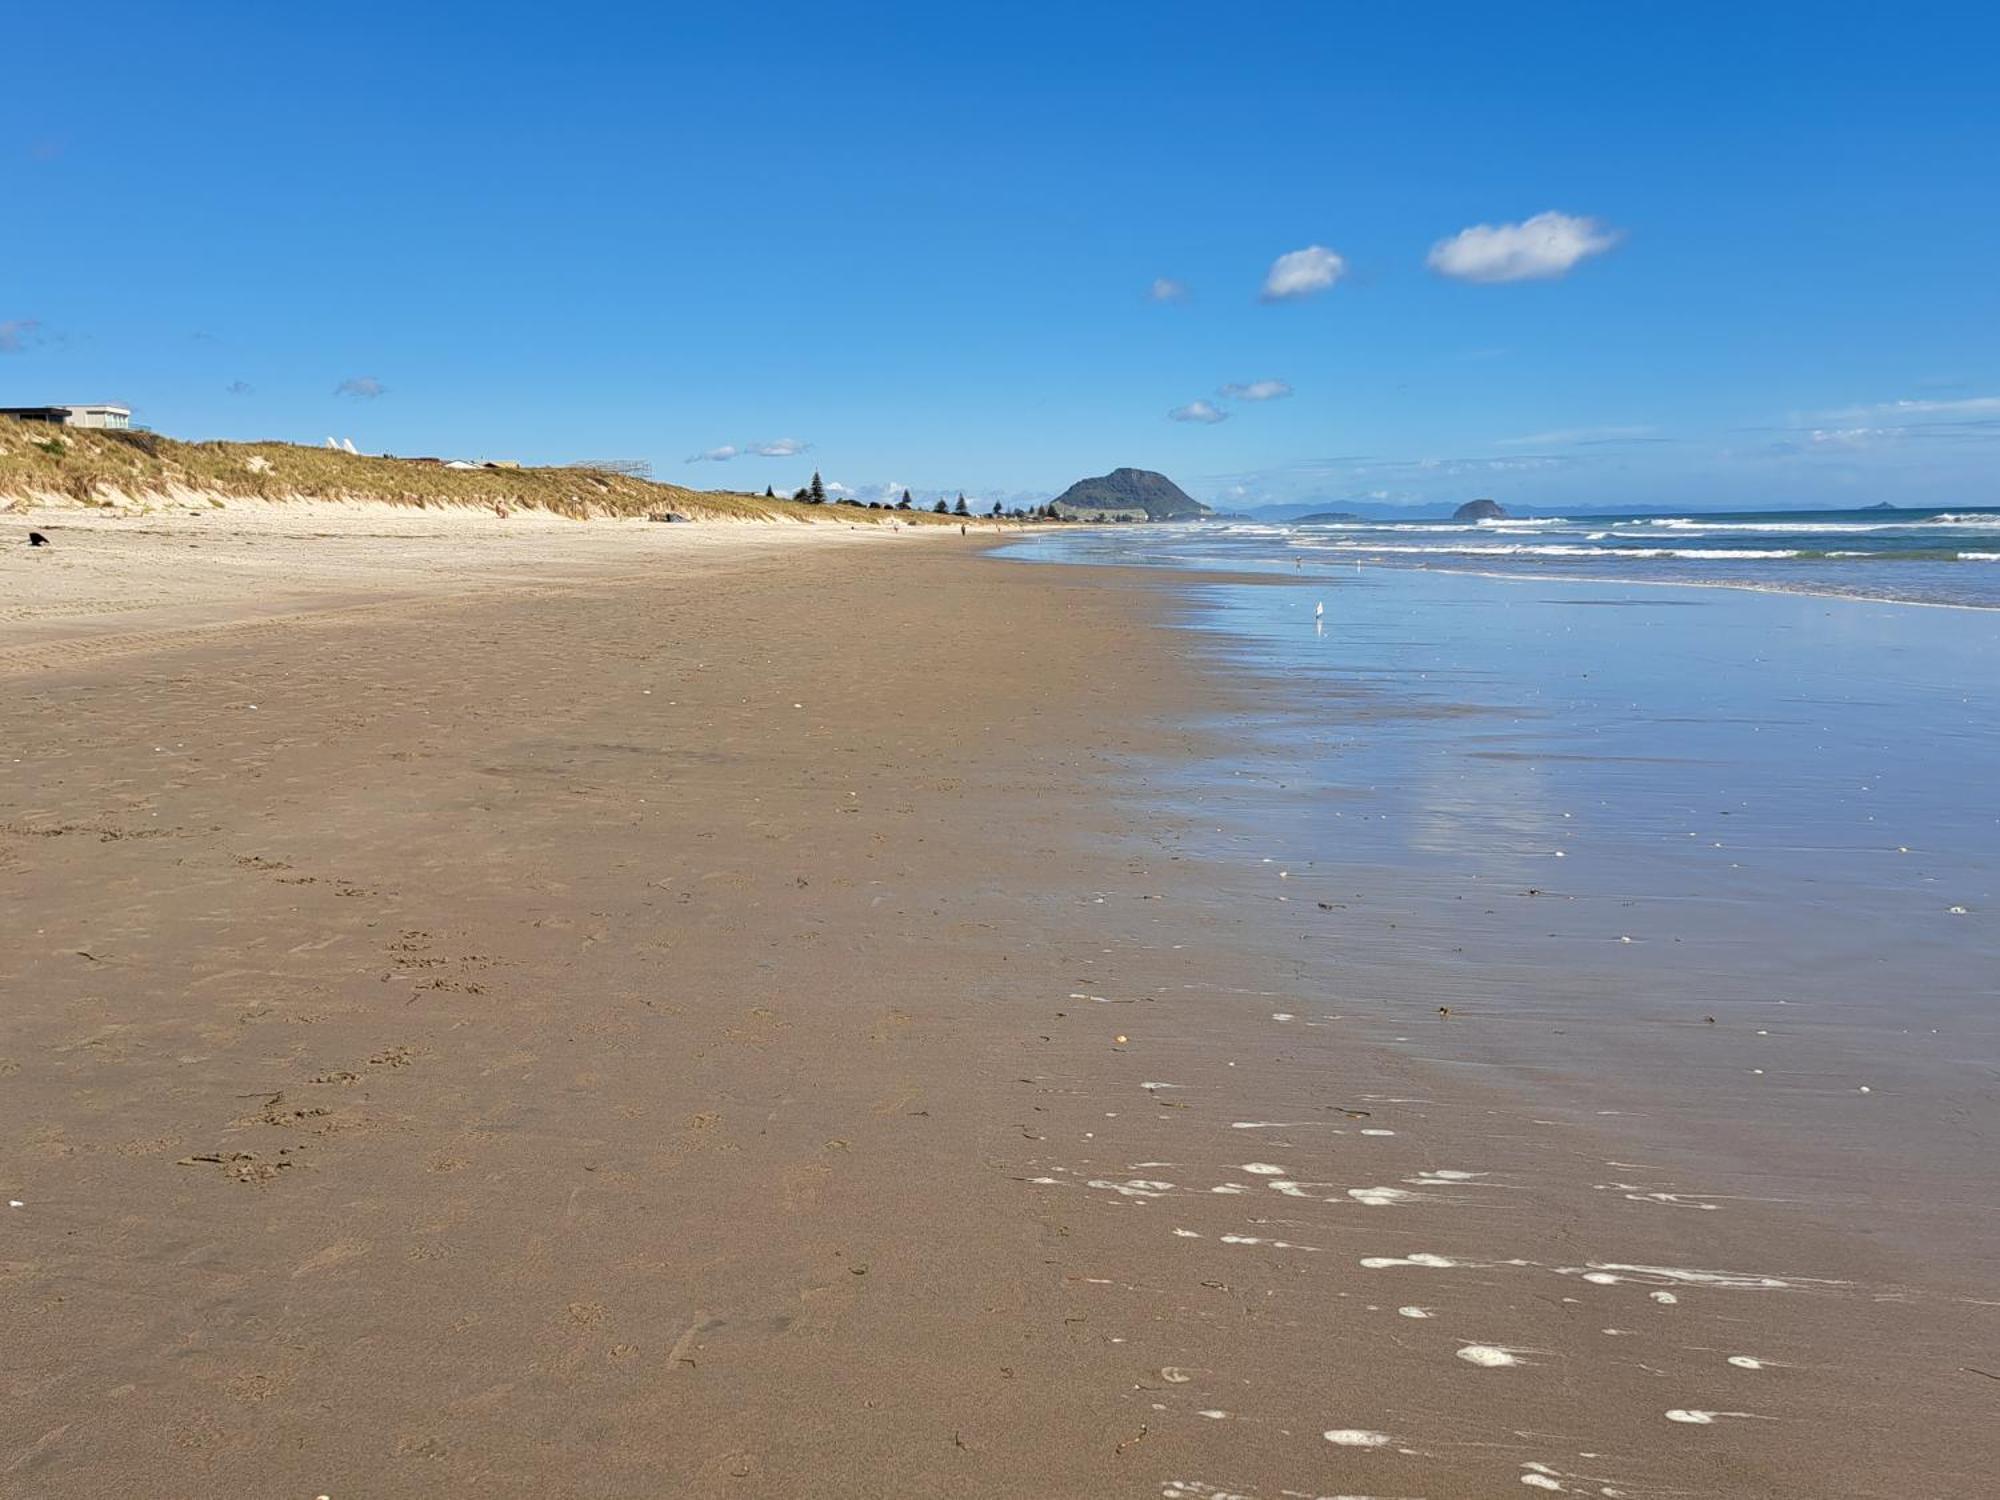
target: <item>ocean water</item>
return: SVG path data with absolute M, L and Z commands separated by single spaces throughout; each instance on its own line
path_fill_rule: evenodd
M 2000 611 L 1838 596 L 1804 568 L 1753 588 L 1686 585 L 1666 571 L 1795 566 L 1802 560 L 1595 559 L 1582 579 L 1571 556 L 1468 571 L 1376 564 L 1355 549 L 1301 546 L 1301 528 L 1109 528 L 1037 535 L 1005 555 L 1030 561 L 1155 566 L 1184 601 L 1178 629 L 1217 687 L 1206 725 L 1222 752 L 1179 769 L 1146 768 L 1146 797 L 1166 797 L 1186 848 L 1216 869 L 1215 897 L 1301 960 L 1301 975 L 1361 1036 L 1611 1131 L 1631 1121 L 1633 1160 L 1670 1147 L 1698 1187 L 1779 1194 L 1816 1216 L 1846 1216 L 1965 1286 L 1993 1273 L 1988 1224 L 2000 1196 L 2000 884 Z M 1986 563 L 1855 562 L 1865 578 L 1924 568 L 1999 578 Z
M 1994 608 L 2000 599 L 2000 508 L 1947 510 L 1860 510 L 1684 515 L 1584 515 L 1462 523 L 1446 521 L 1372 521 L 1279 525 L 1237 522 L 1146 528 L 1146 549 L 1165 557 L 1203 557 L 1224 565 L 1356 564 L 1486 572 L 1509 576 L 1604 578 L 1635 582 L 1684 582 Z

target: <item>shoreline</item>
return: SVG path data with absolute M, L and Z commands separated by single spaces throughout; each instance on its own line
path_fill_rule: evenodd
M 1810 588 L 1792 588 L 1737 580 L 1603 579 L 1574 574 L 1533 575 L 1486 570 L 1423 566 L 1409 568 L 1402 571 L 1426 572 L 1518 582 L 1552 582 L 1594 584 L 1612 587 L 1645 587 L 1707 589 L 1727 589 L 1741 592 L 1924 608 L 1986 612 L 2000 609 L 2000 604 L 1917 599 Z M 1366 566 L 1393 568 L 1397 565 L 1370 563 Z
M 1259 540 L 1286 545 L 1286 560 L 1305 559 L 1316 572 L 1303 575 L 1271 566 L 1263 569 L 1269 576 L 1338 578 L 1355 569 L 1481 578 L 1530 583 L 1580 583 L 1611 587 L 1722 589 L 1740 592 L 1988 612 L 2000 608 L 1993 600 L 1941 598 L 1889 591 L 1889 584 L 1870 584 L 1882 593 L 1816 583 L 1802 586 L 1738 576 L 1672 577 L 1617 576 L 1626 569 L 1654 565 L 1658 559 L 1607 551 L 1601 560 L 1607 571 L 1600 574 L 1565 570 L 1572 564 L 1546 564 L 1550 571 L 1511 570 L 1467 562 L 1392 562 L 1360 545 L 1349 551 L 1306 546 L 1285 527 L 1274 523 L 1254 533 Z M 1173 560 L 1134 564 L 1191 571 L 1228 569 L 1233 549 L 1229 545 L 1175 555 L 1171 543 L 1199 534 L 1188 527 L 1154 528 L 1164 542 L 1160 555 Z M 1974 568 L 1967 577 L 1986 577 L 1978 570 L 2000 554 L 1962 554 L 1953 562 L 1888 554 L 1839 560 L 1843 565 L 1895 574 L 1898 570 Z M 1228 543 L 1232 528 L 1219 523 L 1211 534 L 1217 542 Z M 1052 535 L 1061 548 L 1060 533 L 1024 539 L 1028 548 Z
M 133 1485 L 232 1494 L 776 1493 L 1473 1496 L 1543 1478 L 1573 1488 L 1775 1495 L 1814 1477 L 1915 1475 L 1933 1488 L 1978 1472 L 1978 1453 L 1933 1454 L 1823 1342 L 1831 1328 L 1881 1346 L 1953 1310 L 1847 1292 L 1754 1214 L 1679 1213 L 1596 1190 L 1591 1125 L 1372 1039 L 1339 985 L 1352 957 L 1311 951 L 1290 921 L 1349 874 L 1297 871 L 1283 921 L 1213 854 L 1179 778 L 1237 746 L 1226 726 L 1258 710 L 1264 682 L 1224 676 L 1183 649 L 1198 577 L 1149 568 L 999 568 L 950 549 L 748 547 L 411 598 L 314 622 L 171 636 L 124 655 L 38 663 L 14 685 L 0 886 L 27 937 L 0 964 L 0 984 L 31 999 L 5 1021 L 10 1312 L 2 1330 L 30 1376 L 0 1474 L 56 1498 Z M 1981 1395 L 1942 1377 L 1918 1389 L 1938 1419 Z
M 1890 605 L 1987 613 L 2000 608 L 2000 604 L 1919 599 L 1808 588 L 1789 588 L 1749 581 L 1720 579 L 1651 579 L 1596 577 L 1580 574 L 1538 574 L 1428 565 L 1401 565 L 1361 559 L 1358 566 L 1393 572 L 1481 578 L 1512 583 L 1537 584 L 1543 582 L 1600 586 L 1610 588 L 1632 587 L 1659 588 L 1719 589 L 1775 596 L 1824 599 L 1852 603 Z M 1145 564 L 1166 571 L 1212 574 L 1222 571 L 1214 568 L 1183 568 L 1169 564 Z M 1291 575 L 1274 571 L 1264 575 L 1277 582 L 1296 582 L 1313 574 Z M 1327 564 L 1325 576 L 1332 576 L 1333 565 Z

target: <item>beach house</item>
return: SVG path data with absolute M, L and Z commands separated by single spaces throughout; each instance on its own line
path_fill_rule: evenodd
M 128 429 L 131 424 L 130 408 L 114 404 L 67 404 L 35 407 L 0 407 L 0 415 L 27 421 L 37 421 L 73 427 L 101 429 Z

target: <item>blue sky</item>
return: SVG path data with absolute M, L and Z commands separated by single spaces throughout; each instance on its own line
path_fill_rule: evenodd
M 111 5 L 52 50 L 16 50 L 0 98 L 0 404 L 114 398 L 173 436 L 353 440 L 366 451 L 522 458 L 646 457 L 661 478 L 708 487 L 796 486 L 816 467 L 837 485 L 1034 498 L 1121 463 L 1161 469 L 1213 503 L 1424 503 L 1490 494 L 1516 506 L 2000 503 L 2000 115 L 1990 74 L 2000 23 L 1973 7 L 1145 6 L 678 7 Z

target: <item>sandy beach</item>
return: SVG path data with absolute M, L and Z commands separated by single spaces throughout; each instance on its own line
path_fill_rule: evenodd
M 1490 1035 L 1415 1056 L 1397 1041 L 1440 1020 L 1438 994 L 1381 962 L 1389 938 L 1303 936 L 1368 898 L 1352 869 L 1298 870 L 1283 904 L 1204 854 L 1180 783 L 1260 690 L 1185 648 L 1186 589 L 1146 569 L 1008 564 L 956 533 L 458 518 L 291 506 L 68 529 L 46 553 L 8 552 L 0 627 L 7 775 L 0 787 L 0 993 L 0 1336 L 7 1349 L 0 1496 L 849 1496 L 1472 1497 L 1538 1491 L 1611 1497 L 1976 1495 L 1997 1462 L 1992 1295 L 1971 1263 L 1924 1282 L 1889 1240 L 1773 1206 L 1679 1213 L 1651 1196 L 1643 1133 L 1602 1087 L 1570 1100 L 1489 1082 Z

